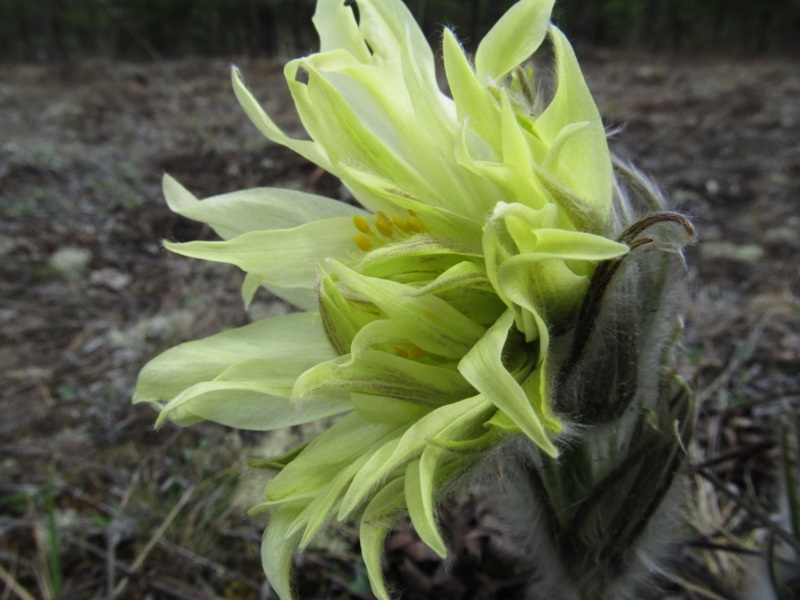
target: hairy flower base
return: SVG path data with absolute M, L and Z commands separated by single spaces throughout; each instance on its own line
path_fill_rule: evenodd
M 307 545 L 328 519 L 360 519 L 362 549 L 375 595 L 388 599 L 380 569 L 383 539 L 397 516 L 407 512 L 423 540 L 442 557 L 447 553 L 434 511 L 442 493 L 493 449 L 522 438 L 536 450 L 541 503 L 576 507 L 597 482 L 627 463 L 617 461 L 592 474 L 588 487 L 570 495 L 564 490 L 572 472 L 582 425 L 630 420 L 628 413 L 658 408 L 639 401 L 640 357 L 661 364 L 642 335 L 654 317 L 641 307 L 656 306 L 664 278 L 628 285 L 633 302 L 608 304 L 609 292 L 630 279 L 641 254 L 677 251 L 694 236 L 687 222 L 658 213 L 640 220 L 616 179 L 603 125 L 568 41 L 549 21 L 553 0 L 520 0 L 507 12 L 479 45 L 473 66 L 451 31 L 444 31 L 442 53 L 450 97 L 438 88 L 432 51 L 401 0 L 358 0 L 358 17 L 344 0 L 319 0 L 314 18 L 321 42 L 320 52 L 287 63 L 286 80 L 309 139 L 290 139 L 263 111 L 234 68 L 233 88 L 246 113 L 267 139 L 289 147 L 339 178 L 363 208 L 302 192 L 263 187 L 199 200 L 168 175 L 163 181 L 167 203 L 176 213 L 210 225 L 224 241 L 164 244 L 183 256 L 234 264 L 247 273 L 242 291 L 246 305 L 262 287 L 301 310 L 170 349 L 143 368 L 133 401 L 155 404 L 160 418 L 186 426 L 205 419 L 240 428 L 266 431 L 336 416 L 329 428 L 286 456 L 264 463 L 277 471 L 256 511 L 273 511 L 263 544 L 264 567 L 281 599 L 291 598 L 290 571 L 292 552 Z M 548 39 L 553 48 L 555 80 L 548 94 L 534 71 L 522 64 Z M 617 169 L 639 196 L 647 196 L 647 183 L 619 164 Z M 589 445 L 580 461 L 604 460 L 612 451 Z M 622 454 L 641 447 L 615 436 Z
M 682 261 L 680 255 L 667 252 L 695 239 L 694 229 L 685 217 L 672 213 L 656 213 L 634 223 L 621 235 L 634 249 L 628 256 L 603 263 L 597 270 L 580 312 L 579 323 L 565 350 L 557 385 L 555 405 L 580 429 L 568 442 L 555 460 L 531 449 L 507 456 L 518 463 L 523 497 L 529 498 L 537 525 L 528 531 L 529 556 L 540 587 L 551 590 L 547 598 L 610 600 L 641 597 L 641 586 L 650 585 L 651 569 L 669 548 L 670 538 L 662 521 L 672 513 L 677 497 L 671 490 L 693 433 L 696 414 L 695 398 L 675 371 L 676 345 L 681 328 L 673 296 L 667 292 Z

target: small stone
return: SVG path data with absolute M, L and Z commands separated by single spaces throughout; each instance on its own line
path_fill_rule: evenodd
M 89 249 L 76 247 L 66 247 L 58 250 L 51 255 L 48 261 L 48 264 L 55 274 L 61 278 L 68 280 L 76 280 L 81 278 L 85 273 L 92 259 L 92 254 Z
M 128 286 L 131 280 L 131 276 L 127 274 L 112 268 L 103 268 L 92 272 L 90 276 L 90 281 L 97 285 L 101 285 L 114 291 L 120 291 Z
M 701 245 L 702 254 L 704 259 L 724 259 L 749 263 L 756 262 L 764 256 L 765 252 L 763 248 L 756 244 L 735 244 L 731 242 L 721 241 L 717 242 L 707 242 Z

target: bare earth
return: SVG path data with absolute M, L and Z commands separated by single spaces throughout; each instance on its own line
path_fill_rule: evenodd
M 243 511 L 258 500 L 261 476 L 246 467 L 247 459 L 279 451 L 303 434 L 298 431 L 269 435 L 230 431 L 213 425 L 154 431 L 152 410 L 129 403 L 137 372 L 158 350 L 286 309 L 265 296 L 245 315 L 239 296 L 236 270 L 166 255 L 159 240 L 214 239 L 209 230 L 171 215 L 160 196 L 160 177 L 166 170 L 200 197 L 255 186 L 289 186 L 337 197 L 346 195 L 337 181 L 282 148 L 268 145 L 245 119 L 230 89 L 226 62 L 188 60 L 159 64 L 112 64 L 99 61 L 40 66 L 4 66 L 0 72 L 0 584 L 4 598 L 136 598 L 251 599 L 272 597 L 261 572 L 259 549 L 262 522 L 249 519 Z M 800 81 L 795 62 L 670 58 L 587 51 L 582 58 L 590 85 L 610 126 L 621 126 L 613 147 L 660 182 L 677 207 L 695 218 L 703 241 L 686 256 L 692 301 L 686 303 L 688 371 L 704 404 L 692 463 L 701 466 L 689 471 L 684 543 L 675 549 L 676 576 L 658 598 L 735 598 L 744 590 L 745 550 L 765 538 L 761 518 L 777 509 L 777 437 L 782 420 L 797 413 L 800 402 Z M 387 570 L 408 599 L 518 598 L 522 575 L 515 569 L 514 552 L 498 532 L 498 519 L 475 498 L 444 514 L 456 558 L 447 570 L 402 524 L 389 542 Z M 299 561 L 298 583 L 302 598 L 371 598 L 351 527 L 339 526 Z M 277 63 L 246 61 L 240 65 L 269 112 L 290 131 L 299 133 Z M 748 509 L 718 489 L 721 484 L 753 506 Z

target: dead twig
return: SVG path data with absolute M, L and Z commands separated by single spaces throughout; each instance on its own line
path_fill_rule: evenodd
M 194 492 L 196 486 L 190 486 L 184 493 L 175 505 L 159 527 L 154 533 L 144 548 L 139 554 L 130 568 L 131 573 L 135 573 L 139 571 L 147 557 L 152 550 L 162 537 L 171 523 L 189 500 Z M 116 598 L 126 587 L 130 580 L 130 576 L 126 576 L 111 592 L 110 598 Z
M 721 479 L 711 472 L 699 468 L 696 473 L 714 485 L 715 489 L 730 499 L 740 508 L 746 512 L 749 516 L 757 521 L 773 535 L 791 546 L 795 551 L 800 552 L 800 541 L 791 534 L 775 524 L 766 513 L 761 510 L 744 498 L 730 490 Z
M 2 580 L 10 591 L 18 596 L 22 600 L 35 600 L 35 597 L 22 587 L 10 573 L 0 566 L 0 580 Z

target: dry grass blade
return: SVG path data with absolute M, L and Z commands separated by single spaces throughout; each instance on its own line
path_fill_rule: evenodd
M 11 574 L 0 565 L 0 578 L 7 587 L 10 592 L 15 594 L 22 600 L 36 600 L 35 597 L 22 587 Z
M 141 568 L 150 552 L 160 540 L 169 526 L 194 493 L 196 486 L 190 486 L 184 493 L 158 528 L 130 567 L 131 574 L 138 572 Z M 110 596 L 114 598 L 122 592 L 128 584 L 131 576 L 126 576 L 114 589 Z
M 768 530 L 770 534 L 780 539 L 800 553 L 800 541 L 789 532 L 774 523 L 770 516 L 747 500 L 730 490 L 721 479 L 712 473 L 701 469 L 697 471 L 698 474 L 709 481 L 714 485 L 716 490 L 726 496 L 751 517 Z
M 720 388 L 724 388 L 735 374 L 740 371 L 742 366 L 751 356 L 765 328 L 772 316 L 771 312 L 765 312 L 759 319 L 751 331 L 745 342 L 735 350 L 733 356 L 723 371 L 707 386 L 698 393 L 698 403 L 701 405 L 710 399 Z

